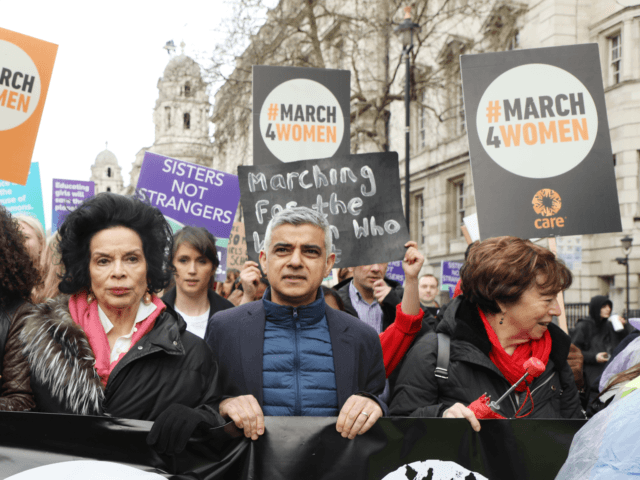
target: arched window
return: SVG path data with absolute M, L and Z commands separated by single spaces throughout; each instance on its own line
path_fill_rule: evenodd
M 106 190 L 107 192 L 111 192 L 111 188 L 109 187 L 107 187 Z
M 187 82 L 186 83 L 184 87 L 184 93 L 187 97 L 191 95 L 190 84 L 191 83 Z
M 184 121 L 183 125 L 184 129 L 190 129 L 190 113 L 185 113 L 184 116 Z
M 107 177 L 109 177 L 110 179 L 111 175 L 111 169 L 112 168 L 108 167 L 107 172 Z

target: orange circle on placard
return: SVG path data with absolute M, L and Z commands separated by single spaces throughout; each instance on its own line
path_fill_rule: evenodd
M 535 213 L 544 216 L 549 217 L 554 215 L 560 211 L 562 204 L 561 198 L 558 193 L 551 189 L 540 189 L 534 196 L 532 202 Z

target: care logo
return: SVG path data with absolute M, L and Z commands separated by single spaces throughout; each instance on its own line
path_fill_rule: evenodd
M 343 113 L 337 100 L 331 91 L 323 85 L 315 81 L 307 79 L 295 79 L 284 82 L 273 89 L 265 99 L 260 112 L 260 127 L 262 138 L 272 154 L 285 163 L 301 160 L 328 158 L 334 155 L 341 143 L 344 133 L 344 122 Z
M 551 189 L 540 189 L 534 196 L 532 202 L 533 208 L 536 214 L 540 215 L 547 218 L 539 218 L 535 220 L 534 224 L 537 229 L 556 228 L 564 228 L 566 217 L 554 217 L 560 210 L 562 206 L 562 199 L 558 193 Z
M 596 106 L 590 93 L 580 80 L 561 68 L 544 64 L 529 64 L 510 69 L 494 80 L 483 94 L 478 109 L 476 119 L 478 135 L 487 154 L 499 165 L 515 175 L 531 178 L 548 178 L 566 173 L 581 163 L 590 151 L 596 139 L 598 128 L 598 120 Z
M 5 40 L 0 40 L 0 131 L 12 129 L 22 124 L 33 114 L 39 102 L 41 84 L 38 71 L 30 56 L 19 47 Z

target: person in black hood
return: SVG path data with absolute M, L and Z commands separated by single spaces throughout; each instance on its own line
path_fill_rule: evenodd
M 626 329 L 616 332 L 611 322 L 607 321 L 612 311 L 612 301 L 606 296 L 598 295 L 591 298 L 589 309 L 589 317 L 579 320 L 572 335 L 572 343 L 582 350 L 584 358 L 584 367 L 585 387 L 587 391 L 587 407 L 598 395 L 600 377 L 607 365 L 613 350 L 627 334 Z

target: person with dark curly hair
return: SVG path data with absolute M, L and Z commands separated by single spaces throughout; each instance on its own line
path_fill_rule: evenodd
M 65 294 L 29 309 L 18 320 L 22 325 L 21 337 L 31 368 L 31 381 L 38 411 L 98 415 L 156 421 L 147 439 L 159 452 L 178 453 L 183 449 L 192 433 L 200 426 L 217 426 L 223 421 L 213 406 L 220 400 L 217 384 L 218 367 L 204 341 L 186 330 L 186 324 L 173 308 L 164 304 L 156 295 L 168 285 L 171 275 L 168 258 L 172 243 L 171 229 L 161 212 L 138 198 L 102 193 L 85 201 L 69 214 L 60 228 L 59 248 L 65 271 L 58 290 Z
M 29 379 L 30 370 L 25 358 L 22 354 L 22 345 L 19 338 L 20 330 L 12 320 L 30 300 L 32 290 L 39 282 L 39 275 L 26 248 L 24 238 L 17 223 L 6 209 L 0 204 L 0 374 L 0 411 L 22 411 L 34 409 L 35 405 Z

